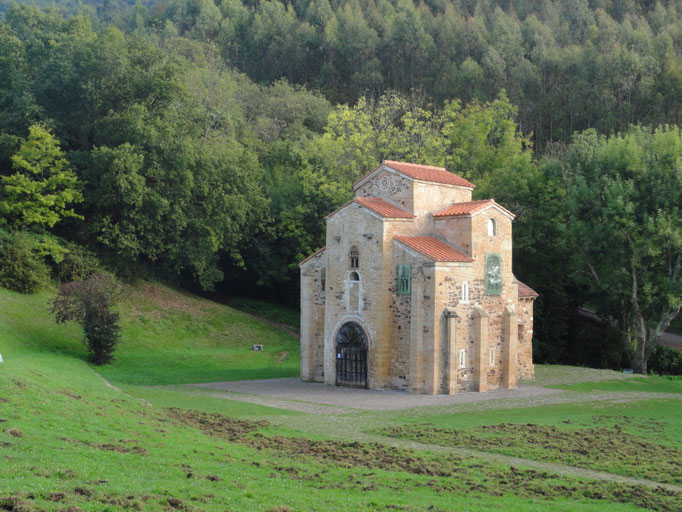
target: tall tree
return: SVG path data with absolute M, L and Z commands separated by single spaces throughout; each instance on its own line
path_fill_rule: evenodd
M 678 127 L 664 126 L 654 129 L 634 125 L 627 133 L 608 137 L 598 135 L 593 129 L 576 135 L 571 148 L 567 184 L 571 216 L 569 224 L 578 259 L 582 264 L 583 283 L 590 288 L 592 302 L 602 315 L 611 317 L 619 322 L 624 344 L 636 372 L 646 373 L 648 360 L 656 340 L 680 311 L 682 304 L 682 134 Z

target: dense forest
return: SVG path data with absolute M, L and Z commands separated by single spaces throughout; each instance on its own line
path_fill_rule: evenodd
M 536 315 L 536 360 L 618 367 L 635 364 L 653 349 L 647 329 L 666 329 L 682 304 L 679 272 L 682 244 L 682 136 L 679 129 L 682 99 L 682 1 L 492 0 L 376 0 L 328 1 L 162 0 L 136 3 L 106 0 L 102 2 L 37 2 L 37 6 L 0 3 L 0 255 L 15 260 L 23 253 L 35 259 L 24 275 L 38 277 L 42 259 L 66 276 L 95 259 L 125 278 L 152 274 L 187 286 L 224 293 L 257 293 L 295 305 L 298 295 L 297 262 L 323 244 L 323 216 L 350 197 L 351 183 L 386 157 L 443 166 L 476 183 L 476 198 L 491 197 L 517 213 L 514 238 L 516 275 L 540 292 Z M 620 322 L 620 332 L 585 325 L 575 314 L 580 305 Z M 0 275 L 6 286 L 20 270 L 5 268 Z M 623 350 L 623 337 L 636 349 Z

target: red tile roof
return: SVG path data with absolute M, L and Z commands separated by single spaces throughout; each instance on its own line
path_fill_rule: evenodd
M 422 181 L 441 183 L 471 188 L 476 187 L 471 182 L 455 174 L 448 171 L 444 168 L 389 160 L 382 162 L 387 166 L 406 175 L 411 178 Z
M 415 216 L 380 198 L 370 197 L 356 197 L 335 210 L 326 216 L 325 219 L 329 218 L 339 211 L 352 203 L 356 203 L 372 211 L 385 218 L 403 218 L 408 219 L 415 218 Z
M 527 285 L 517 280 L 518 288 L 518 296 L 525 298 L 535 298 L 540 295 Z
M 395 170 L 406 176 L 416 180 L 430 182 L 440 183 L 470 188 L 474 188 L 475 185 L 463 178 L 455 174 L 448 171 L 444 168 L 389 160 L 382 161 L 382 164 Z M 380 166 L 368 173 L 354 183 L 354 186 L 376 171 Z
M 326 246 L 324 246 L 319 249 L 301 261 L 299 262 L 299 266 L 305 263 L 314 257 L 322 252 L 326 249 Z
M 372 197 L 356 197 L 354 201 L 364 207 L 369 209 L 383 217 L 388 218 L 415 218 L 415 216 L 388 202 L 380 198 Z
M 395 236 L 394 239 L 400 242 L 423 255 L 435 261 L 446 262 L 473 262 L 474 260 L 467 255 L 435 237 L 423 236 Z
M 491 205 L 495 205 L 513 217 L 515 215 L 495 202 L 493 198 L 483 200 L 455 203 L 434 213 L 432 216 L 436 218 L 441 217 L 447 217 L 471 215 Z

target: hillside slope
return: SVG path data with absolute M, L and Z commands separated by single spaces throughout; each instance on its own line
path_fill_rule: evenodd
M 127 288 L 119 307 L 121 316 L 122 342 L 117 348 L 114 363 L 97 369 L 103 376 L 114 383 L 148 385 L 172 384 L 296 376 L 298 372 L 300 351 L 298 342 L 292 335 L 252 316 L 223 305 L 173 290 L 162 285 L 148 283 Z M 80 328 L 75 324 L 57 325 L 49 312 L 49 303 L 55 293 L 52 289 L 35 295 L 23 295 L 0 288 L 0 352 L 6 360 L 28 353 L 43 352 L 57 353 L 84 360 L 87 355 Z M 253 352 L 252 344 L 264 344 L 264 352 Z

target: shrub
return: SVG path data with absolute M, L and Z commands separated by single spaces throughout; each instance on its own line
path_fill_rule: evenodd
M 78 280 L 82 280 L 94 274 L 98 271 L 100 264 L 98 259 L 94 254 L 80 246 L 75 244 L 69 244 L 67 251 L 64 255 L 62 260 L 56 264 L 56 272 L 60 282 L 65 283 Z
M 49 269 L 45 262 L 35 251 L 35 244 L 31 237 L 22 232 L 8 232 L 0 230 L 0 286 L 23 293 L 32 293 L 49 283 Z
M 682 375 L 682 352 L 663 346 L 658 345 L 654 349 L 651 354 L 648 361 L 648 368 L 650 372 L 662 375 Z
M 70 282 L 60 286 L 58 293 L 53 302 L 51 311 L 55 314 L 57 323 L 63 323 L 67 321 L 78 321 L 84 329 L 85 339 L 92 363 L 99 365 L 103 365 L 113 360 L 113 353 L 116 345 L 120 339 L 119 315 L 111 309 L 120 295 L 120 285 L 110 276 L 100 272 L 92 275 L 83 280 Z

